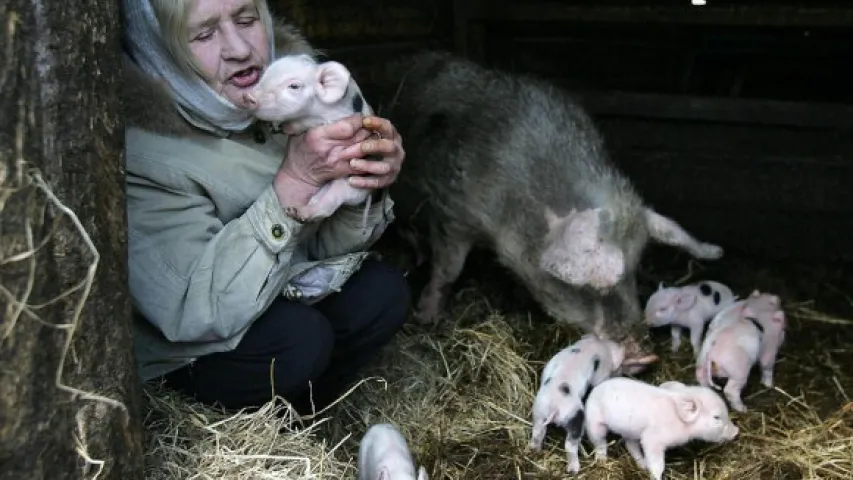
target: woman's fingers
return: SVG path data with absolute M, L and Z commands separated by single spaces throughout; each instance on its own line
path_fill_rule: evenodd
M 397 136 L 397 132 L 389 120 L 375 116 L 367 116 L 363 118 L 362 125 L 365 128 L 369 130 L 374 131 L 380 134 L 382 138 L 394 141 Z

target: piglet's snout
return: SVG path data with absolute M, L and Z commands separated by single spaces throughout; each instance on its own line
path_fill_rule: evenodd
M 243 96 L 243 100 L 247 108 L 251 109 L 255 109 L 258 107 L 257 94 L 253 91 L 251 92 L 245 92 Z
M 734 439 L 739 433 L 739 428 L 730 422 L 724 429 L 724 435 L 725 439 L 730 441 Z

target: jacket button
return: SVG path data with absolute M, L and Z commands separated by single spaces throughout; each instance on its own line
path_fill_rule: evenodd
M 278 224 L 276 224 L 272 226 L 271 230 L 271 234 L 272 234 L 274 238 L 279 239 L 283 236 L 284 232 L 282 225 Z

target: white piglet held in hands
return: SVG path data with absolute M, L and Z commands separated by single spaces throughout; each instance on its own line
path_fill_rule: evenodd
M 306 54 L 284 56 L 271 63 L 253 89 L 244 94 L 245 103 L 256 118 L 272 123 L 289 135 L 298 135 L 314 127 L 331 123 L 354 114 L 373 115 L 373 110 L 365 101 L 349 70 L 342 63 L 331 61 L 319 63 Z M 364 223 L 370 204 L 370 190 L 352 187 L 344 177 L 324 184 L 304 207 L 289 207 L 289 213 L 304 221 L 317 220 L 328 217 L 342 205 L 357 205 L 366 202 Z

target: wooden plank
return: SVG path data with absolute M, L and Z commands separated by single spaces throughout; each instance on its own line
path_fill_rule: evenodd
M 728 253 L 746 255 L 759 259 L 785 259 L 807 261 L 824 261 L 853 260 L 853 251 L 849 240 L 853 234 L 853 216 L 823 213 L 800 215 L 756 209 L 733 210 L 726 208 L 713 207 L 687 206 L 669 202 L 656 202 L 651 205 L 659 212 L 674 219 L 689 232 L 701 240 L 720 244 Z
M 611 91 L 603 92 L 586 91 L 576 93 L 577 98 L 595 115 L 711 121 L 761 125 L 774 125 L 842 129 L 853 129 L 853 105 L 826 103 L 812 103 L 787 101 L 727 98 Z
M 853 189 L 849 188 L 853 173 L 853 164 L 793 163 L 784 158 L 762 157 L 740 154 L 711 154 L 700 152 L 638 151 L 617 151 L 612 152 L 615 163 L 631 180 L 644 197 L 654 202 L 675 203 L 692 207 L 714 207 L 726 208 L 733 212 L 743 212 L 756 209 L 793 215 L 831 212 L 853 218 Z
M 729 124 L 706 122 L 684 122 L 662 119 L 641 119 L 602 116 L 595 119 L 609 147 L 624 150 L 665 150 L 681 152 L 701 152 L 711 155 L 735 153 L 741 155 L 757 157 L 774 157 L 803 164 L 810 164 L 819 162 L 840 163 L 853 166 L 853 136 L 847 132 L 831 130 L 802 129 L 780 126 Z
M 468 19 L 473 20 L 500 21 L 597 22 L 707 24 L 816 27 L 841 27 L 853 25 L 853 9 L 850 5 L 833 7 L 813 7 L 776 5 L 756 6 L 692 6 L 685 0 L 683 6 L 640 6 L 582 5 L 551 1 L 527 1 L 521 2 L 496 0 L 470 9 Z
M 483 9 L 487 2 L 483 0 L 474 0 L 462 1 L 454 0 L 453 6 L 454 46 L 454 52 L 463 56 L 474 59 L 483 60 L 485 53 L 484 43 L 485 35 L 485 28 L 481 19 L 474 18 L 469 14 L 475 11 L 479 11 Z

